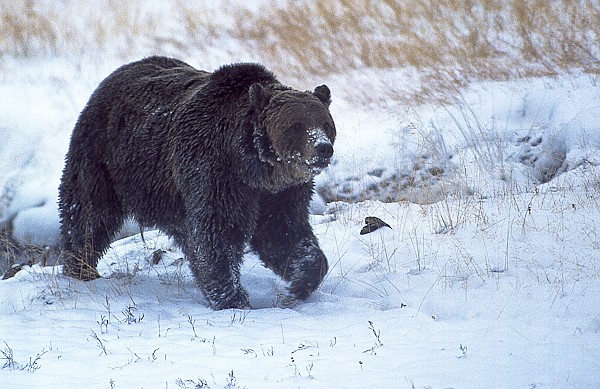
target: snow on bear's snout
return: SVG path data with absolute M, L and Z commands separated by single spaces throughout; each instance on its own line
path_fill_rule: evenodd
M 333 155 L 333 145 L 330 139 L 320 127 L 316 127 L 308 130 L 308 144 L 311 149 L 311 153 L 308 153 L 309 157 L 304 162 L 311 167 L 314 171 L 319 171 L 328 166 L 332 155 Z

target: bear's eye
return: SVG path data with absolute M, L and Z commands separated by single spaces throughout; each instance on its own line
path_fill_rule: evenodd
M 290 128 L 290 131 L 294 133 L 299 133 L 303 131 L 304 131 L 304 124 L 301 122 L 296 122 L 298 123 L 294 123 Z

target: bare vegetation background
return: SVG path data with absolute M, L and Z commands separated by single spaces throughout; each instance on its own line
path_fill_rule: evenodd
M 228 51 L 235 56 L 242 46 L 244 55 L 259 59 L 280 74 L 301 79 L 309 74 L 323 76 L 370 68 L 381 69 L 415 68 L 419 73 L 421 86 L 408 94 L 391 86 L 387 93 L 395 99 L 420 102 L 452 96 L 453 92 L 471 81 L 484 79 L 501 80 L 531 76 L 545 76 L 568 72 L 600 73 L 600 4 L 595 0 L 528 0 L 451 0 L 443 2 L 432 0 L 389 0 L 267 1 L 246 10 L 225 0 L 214 8 L 181 1 L 165 2 L 158 6 L 139 1 L 125 2 L 107 0 L 83 9 L 78 2 L 33 0 L 19 1 L 0 0 L 0 59 L 10 57 L 33 57 L 41 55 L 82 55 L 110 51 L 127 60 L 150 54 L 167 54 L 193 57 L 214 50 L 228 50 L 220 46 L 219 37 L 235 38 L 241 45 Z

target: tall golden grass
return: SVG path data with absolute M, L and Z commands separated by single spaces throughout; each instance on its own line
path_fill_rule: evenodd
M 0 59 L 7 57 L 32 57 L 48 55 L 80 55 L 90 53 L 121 56 L 125 59 L 139 52 L 163 54 L 180 54 L 208 49 L 217 32 L 212 11 L 198 12 L 191 8 L 182 0 L 161 3 L 162 8 L 154 9 L 142 0 L 124 2 L 116 0 L 99 0 L 93 3 L 71 0 L 24 0 L 18 1 L 0 0 Z
M 226 37 L 239 41 L 239 45 L 265 61 L 279 73 L 290 76 L 343 74 L 351 70 L 414 68 L 422 75 L 422 88 L 417 95 L 424 98 L 437 91 L 456 89 L 473 80 L 490 79 L 497 80 L 578 71 L 600 74 L 600 3 L 596 0 L 449 0 L 442 2 L 434 0 L 281 0 L 268 2 L 259 7 L 243 8 L 234 2 L 225 1 L 217 13 L 179 1 L 171 3 L 166 12 L 144 12 L 143 1 L 123 2 L 108 0 L 96 2 L 93 9 L 73 0 L 30 0 L 18 1 L 0 0 L 0 58 L 94 51 L 111 51 L 126 56 L 131 47 L 143 46 L 158 53 L 187 54 L 214 49 L 215 38 Z M 225 17 L 233 22 L 223 22 Z
M 371 68 L 388 69 L 408 67 L 416 68 L 424 76 L 424 88 L 454 89 L 469 81 L 485 79 L 501 80 L 519 77 L 552 75 L 562 72 L 582 71 L 596 74 L 600 73 L 600 3 L 596 0 L 450 0 L 442 2 L 434 0 L 319 0 L 315 1 L 277 1 L 257 12 L 248 11 L 238 19 L 235 34 L 239 39 L 252 44 L 255 50 L 271 58 L 288 72 L 300 73 L 309 72 L 322 75 L 345 72 L 351 69 Z
M 41 10 L 35 6 L 34 1 L 16 2 L 11 2 L 6 0 L 2 0 L 0 11 L 0 56 L 14 55 L 15 56 L 29 56 L 38 51 L 45 50 L 54 50 L 57 42 L 59 38 L 52 22 L 56 17 L 50 10 Z
M 506 72 L 515 65 L 521 68 L 529 67 L 533 73 L 549 72 L 576 67 L 596 72 L 600 71 L 600 3 L 592 0 L 524 0 L 450 0 L 443 2 L 432 0 L 347 0 L 325 1 L 310 1 L 273 2 L 266 12 L 249 12 L 238 19 L 238 35 L 241 39 L 250 40 L 270 55 L 298 59 L 301 65 L 313 71 L 325 73 L 363 66 L 381 68 L 411 66 L 422 68 L 441 66 L 457 66 L 475 73 L 488 72 L 486 65 L 500 63 Z

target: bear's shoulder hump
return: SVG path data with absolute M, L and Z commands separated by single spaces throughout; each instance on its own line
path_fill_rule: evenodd
M 247 92 L 250 86 L 255 83 L 259 83 L 264 85 L 273 84 L 279 84 L 278 80 L 272 72 L 266 69 L 263 65 L 256 63 L 237 63 L 233 64 L 225 65 L 216 70 L 211 77 L 212 82 L 231 91 Z

